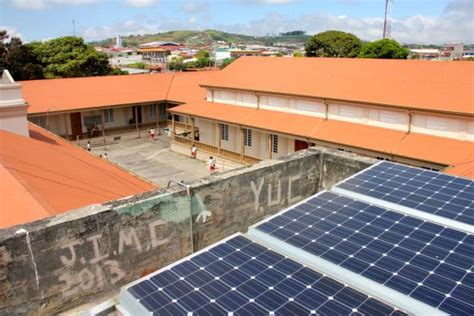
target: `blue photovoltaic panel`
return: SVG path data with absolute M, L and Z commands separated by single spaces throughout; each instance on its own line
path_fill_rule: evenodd
M 405 314 L 379 301 L 323 275 L 241 236 L 237 236 L 225 242 L 213 247 L 151 277 L 127 289 L 147 310 L 157 315 L 185 315 L 191 312 L 195 315 L 249 315 L 267 315 L 273 312 L 277 315 L 309 315 L 311 311 L 321 314 L 345 315 L 352 314 L 381 315 L 402 315 Z
M 440 173 L 388 162 L 382 162 L 351 178 L 338 185 L 337 187 L 382 200 L 465 223 L 474 225 L 474 181 Z
M 325 192 L 257 226 L 257 229 L 326 260 L 451 314 L 474 315 L 474 235 L 465 233 L 391 211 L 333 193 Z

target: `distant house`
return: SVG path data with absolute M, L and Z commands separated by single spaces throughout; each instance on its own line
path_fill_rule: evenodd
M 230 53 L 230 57 L 234 58 L 238 58 L 244 56 L 263 56 L 264 51 L 262 50 L 231 50 Z
M 142 57 L 143 62 L 154 65 L 163 64 L 167 63 L 168 57 L 171 53 L 170 49 L 160 48 L 151 47 L 147 47 L 145 48 L 139 48 L 138 53 L 143 56 Z
M 412 59 L 416 59 L 427 60 L 436 59 L 440 57 L 440 50 L 438 49 L 410 49 L 410 58 Z

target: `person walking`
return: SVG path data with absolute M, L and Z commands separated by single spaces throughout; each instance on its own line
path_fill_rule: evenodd
M 155 130 L 154 128 L 150 128 L 149 135 L 150 133 L 150 138 L 153 142 L 155 134 Z
M 196 159 L 197 153 L 197 149 L 195 145 L 193 144 L 191 148 L 191 157 L 192 159 Z
M 213 157 L 211 155 L 209 158 L 208 165 L 209 163 L 210 172 L 211 174 L 215 172 L 215 161 Z
M 88 140 L 86 147 L 89 152 L 91 151 L 91 147 L 90 140 Z

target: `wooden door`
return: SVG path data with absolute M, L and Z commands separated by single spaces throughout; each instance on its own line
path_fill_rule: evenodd
M 70 113 L 71 129 L 71 133 L 74 140 L 77 136 L 78 135 L 82 135 L 82 124 L 81 113 L 79 112 L 73 112 L 75 113 Z
M 295 151 L 304 150 L 302 149 L 307 149 L 309 147 L 307 142 L 298 140 L 295 140 Z
M 142 123 L 142 107 L 140 106 L 134 106 L 132 107 L 133 117 L 133 122 L 137 122 L 137 119 L 136 114 L 138 117 L 138 122 L 139 124 Z

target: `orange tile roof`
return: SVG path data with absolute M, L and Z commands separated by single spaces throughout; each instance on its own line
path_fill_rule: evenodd
M 465 163 L 461 163 L 457 165 L 448 168 L 443 172 L 457 176 L 474 179 L 474 157 L 471 157 L 471 161 Z
M 110 106 L 162 101 L 166 100 L 180 102 L 187 102 L 206 98 L 206 91 L 198 85 L 201 81 L 212 78 L 216 73 L 215 71 L 202 71 L 190 73 L 170 73 L 96 77 L 40 80 L 25 81 L 21 82 L 23 97 L 29 105 L 28 114 L 34 114 L 52 112 L 70 111 L 84 109 L 98 108 Z
M 182 72 L 178 72 L 174 74 L 172 81 L 170 84 L 170 88 L 166 97 L 167 101 L 184 102 L 182 103 L 195 101 L 202 100 L 206 98 L 206 90 L 200 87 L 199 85 L 202 81 L 214 78 L 217 75 L 218 71 L 212 70 L 210 71 Z
M 170 72 L 165 74 L 149 74 L 93 77 L 61 79 L 35 80 L 21 82 L 23 97 L 29 105 L 28 114 L 76 110 L 78 109 L 97 108 L 115 105 L 130 104 L 165 100 L 173 76 Z
M 100 203 L 151 190 L 154 186 L 139 179 L 105 160 L 98 158 L 37 126 L 29 123 L 30 138 L 4 131 L 0 131 L 0 176 L 3 180 L 0 184 L 0 228 L 19 224 L 61 213 L 71 209 L 93 204 Z
M 410 133 L 393 151 L 394 155 L 407 156 L 420 160 L 429 161 L 442 164 L 451 165 L 457 165 L 465 163 L 474 158 L 474 142 L 457 140 L 422 134 Z
M 407 134 L 406 132 L 378 127 L 371 126 L 335 120 L 327 120 L 317 132 L 312 134 L 313 138 L 333 143 L 375 151 L 390 154 L 393 147 L 401 141 Z
M 203 86 L 217 87 L 324 98 L 335 100 L 342 100 L 387 105 L 424 110 L 470 114 L 474 115 L 474 62 L 468 62 L 403 60 L 354 59 L 336 58 L 286 58 L 242 57 L 227 67 L 214 78 L 202 82 Z
M 178 106 L 169 110 L 175 113 L 188 115 L 241 125 L 245 127 L 250 127 L 318 140 L 335 144 L 343 145 L 407 158 L 450 166 L 457 166 L 473 159 L 474 153 L 474 143 L 429 135 L 417 134 L 377 127 L 334 120 L 326 120 L 319 118 L 296 114 L 215 103 L 200 101 Z M 470 176 L 474 179 L 474 173 Z

